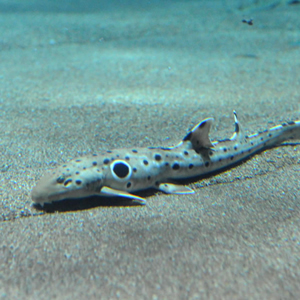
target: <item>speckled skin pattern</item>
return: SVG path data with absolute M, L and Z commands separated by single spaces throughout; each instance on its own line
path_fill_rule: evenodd
M 50 170 L 38 183 L 32 191 L 32 198 L 35 203 L 43 204 L 70 198 L 82 198 L 94 195 L 113 196 L 119 196 L 131 198 L 141 204 L 146 204 L 144 199 L 130 193 L 150 188 L 155 188 L 167 193 L 182 194 L 195 192 L 189 188 L 171 183 L 175 180 L 186 179 L 209 174 L 229 167 L 260 151 L 279 144 L 286 140 L 300 139 L 300 120 L 281 124 L 264 131 L 248 136 L 243 135 L 235 112 L 234 111 L 235 125 L 235 130 L 232 138 L 210 142 L 209 133 L 213 119 L 207 118 L 195 126 L 183 139 L 179 144 L 173 147 L 155 147 L 111 150 L 72 160 L 54 170 Z

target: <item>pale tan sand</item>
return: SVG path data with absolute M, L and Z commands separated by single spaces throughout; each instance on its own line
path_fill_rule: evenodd
M 1 156 L 0 169 L 1 222 L 0 299 L 226 299 L 299 299 L 300 295 L 300 216 L 299 177 L 300 145 L 290 145 L 266 151 L 234 169 L 191 185 L 197 192 L 193 195 L 176 196 L 159 193 L 147 197 L 147 207 L 127 206 L 129 202 L 103 199 L 88 200 L 86 205 L 67 203 L 62 212 L 48 213 L 34 209 L 30 197 L 31 188 L 47 169 L 74 157 L 104 149 L 137 146 L 170 145 L 178 142 L 192 126 L 203 118 L 214 116 L 215 125 L 211 133 L 212 138 L 227 138 L 233 131 L 232 109 L 236 109 L 246 135 L 270 127 L 285 120 L 300 119 L 300 19 L 300 5 L 288 5 L 283 1 L 274 9 L 269 8 L 272 0 L 253 5 L 248 0 L 240 10 L 240 1 L 207 1 L 157 2 L 139 7 L 132 5 L 118 10 L 114 5 L 102 10 L 97 7 L 82 13 L 70 12 L 70 6 L 65 5 L 67 12 L 58 13 L 59 3 L 53 6 L 48 0 L 43 12 L 33 11 L 36 1 L 15 5 L 28 11 L 15 13 L 10 1 L 2 1 L 0 46 L 0 144 Z M 254 19 L 253 27 L 241 22 L 244 17 Z

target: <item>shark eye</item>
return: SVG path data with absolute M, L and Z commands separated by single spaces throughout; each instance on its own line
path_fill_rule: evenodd
M 127 162 L 119 160 L 115 160 L 110 166 L 113 177 L 116 179 L 123 181 L 127 180 L 131 175 L 132 174 L 132 170 L 131 167 Z

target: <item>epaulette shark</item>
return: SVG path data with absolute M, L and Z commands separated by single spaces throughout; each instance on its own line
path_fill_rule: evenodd
M 32 198 L 35 203 L 42 205 L 66 199 L 83 198 L 95 195 L 104 196 L 117 196 L 129 198 L 140 204 L 145 204 L 146 200 L 132 193 L 150 188 L 154 188 L 169 194 L 190 194 L 195 192 L 191 188 L 173 183 L 179 181 L 208 175 L 230 167 L 265 149 L 278 145 L 287 140 L 294 139 L 300 139 L 300 120 L 280 124 L 264 131 L 247 136 L 243 135 L 238 121 L 236 112 L 234 111 L 235 130 L 231 138 L 222 140 L 210 141 L 209 132 L 214 118 L 208 118 L 197 124 L 176 146 L 168 147 L 128 148 L 110 150 L 97 154 L 93 154 L 72 160 L 44 175 L 32 190 Z

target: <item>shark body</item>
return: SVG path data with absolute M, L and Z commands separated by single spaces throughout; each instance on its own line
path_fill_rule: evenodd
M 231 138 L 212 142 L 209 137 L 209 132 L 214 118 L 208 118 L 199 123 L 184 137 L 180 143 L 173 147 L 158 147 L 119 149 L 111 150 L 72 160 L 56 169 L 50 171 L 44 175 L 32 191 L 32 198 L 34 202 L 42 205 L 65 199 L 83 198 L 95 195 L 104 196 L 116 196 L 127 197 L 140 204 L 145 204 L 146 200 L 132 193 L 150 188 L 155 188 L 169 194 L 182 194 L 195 193 L 191 188 L 181 185 L 173 184 L 172 182 L 195 177 L 203 176 L 223 170 L 263 150 L 277 145 L 287 140 L 294 139 L 300 139 L 300 120 L 280 124 L 269 129 L 249 136 L 243 136 L 236 112 L 234 110 L 235 129 Z

